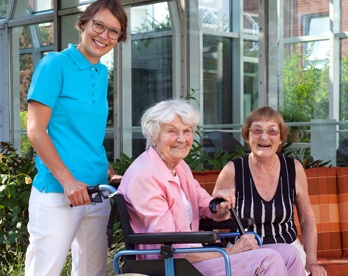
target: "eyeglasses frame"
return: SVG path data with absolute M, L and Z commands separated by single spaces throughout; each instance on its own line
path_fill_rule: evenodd
M 98 20 L 92 19 L 91 18 L 92 24 L 92 30 L 97 33 L 100 34 L 101 34 L 107 30 L 107 32 L 108 38 L 114 40 L 118 40 L 119 38 L 122 34 L 121 30 L 115 29 L 117 28 L 112 28 L 107 26 L 102 22 Z M 94 29 L 94 24 L 97 23 L 103 26 L 104 27 L 103 31 L 99 32 Z M 110 30 L 112 30 L 118 32 L 119 34 L 117 38 L 114 38 L 110 37 Z

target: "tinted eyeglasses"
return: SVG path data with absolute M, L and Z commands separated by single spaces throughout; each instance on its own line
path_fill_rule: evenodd
M 250 128 L 249 127 L 249 131 L 253 134 L 255 135 L 259 135 L 263 134 L 264 130 L 270 136 L 277 136 L 280 132 L 280 131 L 277 127 L 273 127 L 263 128 L 259 126 L 254 126 Z
M 123 33 L 119 30 L 118 29 L 112 28 L 105 26 L 102 22 L 92 19 L 92 27 L 93 31 L 99 34 L 103 33 L 106 29 L 107 31 L 108 36 L 110 39 L 117 40 L 122 34 Z

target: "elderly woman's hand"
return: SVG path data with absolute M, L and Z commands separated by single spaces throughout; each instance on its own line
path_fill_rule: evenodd
M 256 240 L 254 235 L 252 234 L 247 234 L 240 236 L 240 237 L 232 247 L 226 248 L 226 252 L 229 254 L 234 254 L 246 251 L 251 250 L 258 248 L 257 240 Z
M 218 206 L 217 210 L 219 213 L 219 209 L 229 209 L 232 207 L 234 208 L 236 201 L 235 193 L 234 189 L 223 189 L 215 192 L 212 195 L 213 198 L 220 198 L 224 199 L 224 202 L 221 202 Z
M 225 220 L 231 218 L 230 208 L 234 206 L 235 204 L 235 197 L 234 190 L 230 189 L 222 189 L 224 190 L 219 190 L 213 193 L 212 197 L 217 199 L 221 199 L 225 200 L 221 202 L 215 206 L 216 212 L 213 216 L 213 220 L 220 221 Z
M 308 275 L 317 276 L 326 276 L 327 274 L 327 272 L 323 266 L 319 265 L 315 262 L 316 263 L 307 263 L 305 267 L 306 271 L 307 271 Z

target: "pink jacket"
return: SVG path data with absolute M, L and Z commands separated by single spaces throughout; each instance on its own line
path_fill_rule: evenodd
M 199 218 L 213 218 L 208 206 L 212 197 L 200 185 L 193 177 L 191 170 L 187 164 L 183 161 L 178 164 L 175 169 L 180 180 L 181 186 L 187 198 L 191 205 L 193 213 L 192 225 L 190 225 L 188 215 L 181 198 L 181 190 L 165 164 L 153 148 L 151 147 L 135 160 L 127 170 L 122 179 L 119 189 L 120 193 L 124 195 L 127 204 L 131 225 L 135 233 L 154 232 L 170 232 L 193 231 L 198 231 L 199 223 Z M 160 246 L 142 246 L 142 248 L 159 248 Z M 175 245 L 175 247 L 187 247 L 192 245 Z

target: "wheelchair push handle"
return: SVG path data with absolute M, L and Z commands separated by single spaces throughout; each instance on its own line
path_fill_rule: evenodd
M 241 222 L 236 212 L 235 208 L 232 208 L 232 206 L 229 210 L 232 216 L 232 217 L 235 221 L 237 225 L 237 227 L 241 235 L 245 234 L 245 231 Z M 217 212 L 216 206 L 222 202 L 226 201 L 225 200 L 221 198 L 216 198 L 212 200 L 211 200 L 209 204 L 209 209 L 212 213 L 216 214 Z

